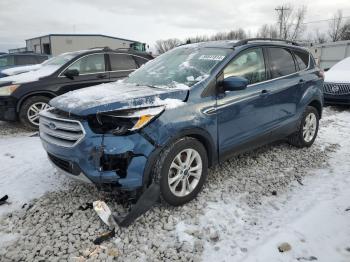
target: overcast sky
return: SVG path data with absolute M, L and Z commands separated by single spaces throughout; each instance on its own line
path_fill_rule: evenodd
M 185 39 L 186 37 L 225 31 L 241 27 L 249 30 L 254 34 L 263 23 L 275 23 L 277 13 L 274 9 L 279 5 L 289 3 L 284 1 L 279 2 L 274 0 L 254 1 L 230 0 L 107 0 L 0 0 L 0 51 L 7 51 L 7 49 L 25 46 L 25 39 L 52 33 L 88 33 L 105 34 L 145 42 L 152 46 L 157 39 L 176 38 Z M 311 21 L 331 18 L 338 9 L 343 9 L 343 16 L 350 16 L 350 0 L 320 0 L 311 2 L 306 0 L 290 1 L 295 7 L 307 5 L 307 16 L 305 21 Z M 309 32 L 315 27 L 326 28 L 328 23 L 309 24 Z

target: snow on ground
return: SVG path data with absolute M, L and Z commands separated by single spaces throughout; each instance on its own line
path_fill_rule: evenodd
M 0 209 L 0 215 L 19 209 L 25 204 L 34 198 L 38 198 L 48 191 L 51 191 L 61 189 L 63 185 L 64 179 L 57 174 L 55 172 L 48 160 L 47 155 L 41 145 L 40 139 L 38 137 L 34 137 L 24 136 L 26 137 L 4 138 L 0 138 L 0 198 L 6 194 L 9 196 L 9 205 L 2 205 Z
M 326 109 L 327 116 L 323 119 L 318 139 L 316 143 L 325 146 L 337 143 L 341 148 L 332 154 L 328 168 L 309 171 L 312 175 L 305 178 L 302 182 L 304 186 L 288 191 L 277 198 L 272 196 L 264 199 L 260 207 L 251 208 L 241 203 L 239 193 L 236 199 L 219 202 L 209 202 L 200 219 L 200 228 L 213 227 L 217 229 L 219 241 L 207 241 L 202 257 L 203 261 L 242 261 L 246 262 L 283 261 L 308 261 L 315 260 L 328 262 L 333 261 L 350 261 L 350 209 L 350 191 L 350 110 L 335 114 L 331 109 Z M 192 227 L 186 228 L 181 224 L 177 227 L 180 238 L 189 241 L 184 231 L 197 229 Z M 291 245 L 291 251 L 282 253 L 278 251 L 278 246 L 285 242 Z
M 11 205 L 0 205 L 0 256 L 6 261 L 46 261 L 50 260 L 95 261 L 115 260 L 120 261 L 238 261 L 246 262 L 271 261 L 330 261 L 341 262 L 350 261 L 350 209 L 350 177 L 350 110 L 327 108 L 321 123 L 319 137 L 311 148 L 297 149 L 284 143 L 277 143 L 231 159 L 209 170 L 208 182 L 197 199 L 181 207 L 171 208 L 164 205 L 157 206 L 139 219 L 130 227 L 117 230 L 116 237 L 100 246 L 93 245 L 92 240 L 106 229 L 92 209 L 80 210 L 80 206 L 102 198 L 117 212 L 125 211 L 108 196 L 102 195 L 93 188 L 81 184 L 71 183 L 60 176 L 51 168 L 38 138 L 19 130 L 19 135 L 10 137 L 12 129 L 0 122 L 0 194 L 8 194 Z M 291 244 L 291 250 L 281 254 L 277 248 L 283 242 Z M 20 208 L 25 202 L 33 205 L 32 209 Z

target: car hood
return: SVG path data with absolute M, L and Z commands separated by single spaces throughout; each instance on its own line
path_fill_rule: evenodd
M 1 78 L 0 81 L 0 85 L 4 83 L 20 84 L 37 81 L 42 78 L 51 75 L 57 71 L 60 67 L 61 66 L 51 65 L 45 65 L 47 66 L 42 66 L 36 70 L 17 74 Z
M 43 66 L 40 64 L 34 64 L 36 65 L 32 65 L 20 66 L 14 67 L 2 70 L 1 70 L 0 74 L 3 74 L 5 76 L 10 76 L 15 75 L 26 72 L 33 71 L 38 69 Z
M 330 70 L 325 72 L 325 82 L 338 83 L 350 83 L 350 69 L 348 70 L 332 70 L 332 69 Z
M 114 82 L 90 87 L 70 92 L 53 99 L 50 101 L 50 105 L 63 111 L 79 116 L 83 116 L 114 110 L 163 105 L 167 108 L 170 109 L 183 105 L 184 101 L 187 97 L 189 90 L 185 89 L 158 88 L 146 86 L 142 86 L 120 82 Z

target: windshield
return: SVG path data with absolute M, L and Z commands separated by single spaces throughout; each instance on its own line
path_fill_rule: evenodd
M 220 63 L 232 51 L 231 49 L 187 47 L 186 46 L 177 48 L 166 53 L 147 63 L 133 73 L 124 82 L 140 85 L 144 85 L 158 87 L 172 88 L 189 87 L 204 79 L 209 76 L 214 67 Z
M 66 54 L 62 54 L 58 56 L 51 58 L 42 63 L 44 65 L 50 65 L 61 66 L 68 62 L 72 59 L 78 55 L 79 54 L 72 53 L 68 53 Z
M 0 56 L 0 67 L 2 67 L 13 66 L 14 64 L 14 56 L 10 55 L 3 55 L 5 56 Z

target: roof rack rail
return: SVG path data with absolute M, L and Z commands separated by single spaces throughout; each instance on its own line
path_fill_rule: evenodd
M 282 42 L 289 43 L 293 45 L 299 46 L 299 44 L 297 42 L 289 40 L 273 38 L 247 38 L 249 39 L 245 39 L 241 40 L 234 44 L 234 46 L 239 46 L 247 44 L 248 42 L 255 41 L 269 41 Z
M 103 46 L 105 47 L 95 47 L 89 48 L 89 50 L 98 49 L 103 49 L 101 50 L 106 51 L 111 50 L 111 48 L 107 46 Z

